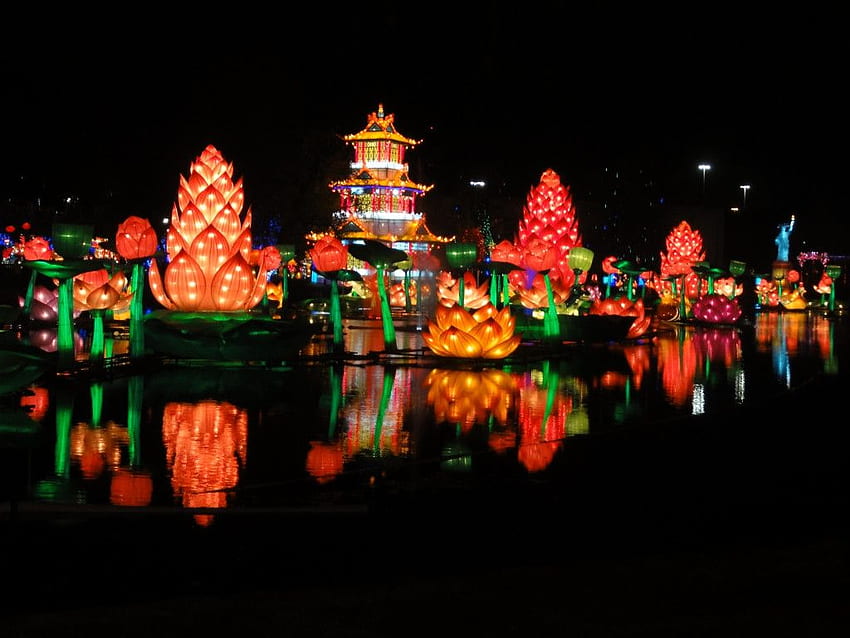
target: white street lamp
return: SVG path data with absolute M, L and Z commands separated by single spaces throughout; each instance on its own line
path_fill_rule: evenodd
M 706 182 L 706 172 L 712 168 L 710 164 L 704 163 L 698 164 L 698 169 L 702 171 L 702 191 L 703 195 L 705 194 Z
M 741 190 L 742 188 L 743 194 L 743 204 L 742 208 L 746 206 L 746 202 L 747 192 L 751 187 L 751 185 L 747 184 L 743 184 L 745 185 L 740 185 Z

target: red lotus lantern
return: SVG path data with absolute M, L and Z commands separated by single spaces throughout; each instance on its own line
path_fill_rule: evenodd
M 25 260 L 50 260 L 53 256 L 53 251 L 48 240 L 42 237 L 35 237 L 25 242 L 24 243 L 23 252 Z
M 330 273 L 341 270 L 346 268 L 348 260 L 348 249 L 337 237 L 330 235 L 321 236 L 309 253 L 311 259 L 315 270 L 321 273 Z
M 141 259 L 155 255 L 157 248 L 157 237 L 156 232 L 148 220 L 137 216 L 130 216 L 118 226 L 115 240 L 117 251 L 122 258 L 129 260 Z

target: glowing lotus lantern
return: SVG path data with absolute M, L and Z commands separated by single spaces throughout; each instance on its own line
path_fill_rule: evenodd
M 718 324 L 732 324 L 737 322 L 742 314 L 742 310 L 735 299 L 731 299 L 724 294 L 716 293 L 712 293 L 701 296 L 691 305 L 691 310 L 695 319 L 704 322 Z
M 469 309 L 477 309 L 491 303 L 489 283 L 486 279 L 479 285 L 473 273 L 469 271 L 462 272 L 462 276 L 455 278 L 449 271 L 441 271 L 436 279 L 438 302 L 442 305 L 448 307 L 458 304 Z M 461 292 L 463 296 L 463 303 L 460 302 Z
M 509 278 L 509 274 L 514 271 L 522 271 L 522 251 L 514 244 L 507 240 L 502 240 L 490 249 L 490 262 L 489 266 L 492 272 L 491 281 L 491 302 L 496 303 L 501 296 L 502 306 L 509 306 L 511 297 L 511 288 Z
M 165 308 L 171 310 L 210 312 L 248 310 L 259 304 L 265 293 L 266 276 L 270 265 L 263 261 L 255 274 L 250 264 L 252 248 L 251 225 L 252 213 L 249 207 L 243 221 L 240 217 L 244 203 L 243 178 L 233 181 L 234 168 L 213 145 L 208 145 L 191 166 L 188 178 L 181 176 L 178 191 L 166 237 L 167 264 L 163 281 L 156 261 L 152 261 L 149 271 L 149 282 L 153 296 Z
M 355 271 L 349 271 L 345 269 L 348 261 L 348 248 L 336 237 L 332 235 L 323 235 L 309 252 L 313 269 L 331 282 L 330 291 L 330 314 L 334 340 L 334 349 L 341 350 L 343 345 L 342 317 L 337 280 L 346 278 L 343 274 L 355 274 Z
M 547 295 L 546 310 L 544 316 L 544 336 L 547 341 L 556 342 L 560 340 L 560 328 L 552 280 L 549 274 L 550 270 L 558 264 L 559 249 L 554 243 L 533 236 L 524 246 L 523 257 L 523 265 L 528 274 L 529 287 L 536 273 L 542 275 Z M 567 280 L 563 276 L 558 279 L 566 284 Z
M 693 271 L 693 266 L 698 263 L 704 261 L 703 241 L 700 232 L 692 229 L 686 221 L 683 221 L 668 234 L 666 241 L 667 253 L 660 253 L 660 273 L 664 279 L 679 278 L 681 282 L 679 293 L 679 320 L 687 319 L 688 308 L 686 298 L 695 299 L 699 293 L 699 278 Z
M 422 333 L 423 339 L 432 352 L 442 357 L 500 359 L 508 356 L 515 351 L 521 341 L 521 336 L 514 334 L 516 321 L 508 308 L 497 310 L 491 303 L 473 312 L 469 312 L 457 305 L 450 308 L 441 305 L 437 305 L 435 320 L 428 320 L 428 331 Z
M 94 322 L 92 343 L 89 355 L 91 360 L 99 363 L 104 353 L 104 347 L 103 316 L 105 311 L 110 310 L 115 313 L 126 312 L 129 307 L 133 294 L 127 290 L 128 279 L 121 270 L 110 276 L 106 268 L 82 273 L 73 279 L 73 297 L 75 310 L 89 312 Z
M 531 243 L 539 239 L 554 246 L 555 253 L 552 263 L 548 267 L 552 281 L 562 279 L 563 286 L 568 289 L 573 285 L 574 273 L 568 262 L 570 248 L 582 244 L 576 214 L 569 187 L 562 184 L 559 175 L 550 168 L 543 172 L 537 186 L 533 187 L 527 196 L 522 219 L 519 224 L 516 242 L 517 247 L 527 254 Z M 534 268 L 539 271 L 543 268 Z

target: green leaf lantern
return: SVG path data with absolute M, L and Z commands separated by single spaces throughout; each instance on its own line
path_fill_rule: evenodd
M 390 351 L 397 350 L 396 338 L 388 296 L 384 279 L 384 272 L 390 268 L 394 268 L 396 264 L 404 262 L 408 257 L 407 253 L 399 249 L 395 249 L 375 240 L 365 239 L 349 244 L 348 249 L 350 254 L 357 259 L 367 263 L 376 269 L 376 280 L 380 302 L 385 348 Z

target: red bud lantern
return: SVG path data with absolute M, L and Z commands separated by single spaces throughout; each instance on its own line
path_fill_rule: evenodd
M 120 256 L 128 260 L 142 259 L 154 255 L 157 249 L 157 236 L 155 231 L 148 220 L 137 216 L 131 216 L 119 225 L 116 235 L 116 247 Z

